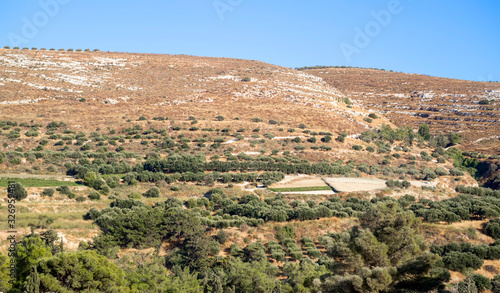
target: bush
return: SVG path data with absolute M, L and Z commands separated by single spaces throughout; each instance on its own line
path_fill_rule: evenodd
M 369 152 L 373 152 L 376 150 L 371 146 L 369 146 L 365 149 Z
M 160 191 L 158 187 L 153 187 L 151 188 L 143 194 L 144 197 L 151 198 L 158 198 L 160 195 Z
M 490 236 L 495 239 L 500 239 L 500 218 L 495 218 L 497 219 L 491 219 L 485 226 L 486 234 Z
M 141 194 L 134 192 L 128 195 L 129 200 L 130 199 L 139 199 L 141 198 Z
M 369 116 L 370 118 L 374 119 L 378 119 L 378 116 L 374 113 L 370 113 Z
M 276 230 L 277 230 L 276 239 L 281 240 L 279 241 L 283 240 L 283 241 L 288 238 L 294 238 L 295 236 L 295 230 L 292 226 L 288 225 L 281 227 L 277 227 Z
M 106 179 L 106 183 L 110 188 L 114 188 L 118 187 L 120 182 L 120 178 L 117 176 L 111 176 Z
M 216 241 L 212 241 L 209 243 L 208 250 L 209 254 L 215 256 L 219 254 L 221 249 L 219 243 Z
M 483 260 L 477 256 L 469 252 L 459 252 L 453 251 L 446 254 L 442 259 L 445 266 L 449 269 L 455 271 L 463 272 L 466 268 L 480 269 L 483 264 Z
M 90 200 L 100 200 L 101 197 L 99 193 L 94 191 L 93 191 L 91 192 L 90 192 L 89 196 L 88 196 Z
M 82 202 L 86 200 L 87 199 L 83 196 L 79 196 L 74 199 L 78 202 Z
M 21 183 L 17 182 L 16 182 L 9 188 L 12 188 L 13 192 L 13 196 L 16 201 L 20 201 L 28 196 L 27 192 L 25 188 Z
M 315 247 L 311 247 L 307 248 L 307 254 L 312 258 L 319 258 L 321 256 L 321 252 Z
M 295 250 L 290 251 L 290 255 L 292 259 L 297 260 L 301 260 L 303 257 L 302 251 L 299 249 Z
M 434 170 L 436 171 L 434 171 L 437 176 L 445 176 L 449 175 L 447 171 L 442 168 L 439 167 Z
M 473 276 L 472 274 L 472 279 L 480 293 L 486 290 L 491 290 L 493 287 L 491 281 L 486 277 L 480 274 L 474 274 Z
M 353 147 L 352 148 L 357 151 L 359 151 L 363 149 L 363 146 L 359 145 L 353 145 Z
M 332 139 L 332 137 L 328 135 L 326 137 L 325 135 L 322 139 L 321 138 L 322 142 L 327 143 L 331 141 Z
M 65 195 L 69 195 L 71 192 L 68 186 L 63 185 L 56 188 L 56 190 L 60 193 Z
M 272 252 L 271 253 L 271 258 L 275 259 L 277 261 L 283 261 L 285 258 L 285 253 L 282 251 L 274 251 Z
M 224 116 L 219 115 L 214 118 L 218 121 L 221 121 L 225 120 Z
M 243 77 L 242 80 L 244 82 L 250 82 L 251 80 L 251 78 L 249 77 Z
M 43 196 L 47 196 L 52 197 L 55 192 L 55 190 L 51 188 L 45 188 L 43 192 L 42 193 Z
M 453 168 L 449 170 L 451 175 L 454 176 L 464 176 L 464 172 L 463 172 L 460 170 L 456 168 Z
M 227 232 L 223 230 L 219 230 L 216 236 L 216 240 L 221 244 L 224 244 L 227 240 Z
M 28 137 L 35 137 L 39 135 L 39 133 L 37 131 L 33 130 L 29 130 L 24 134 Z

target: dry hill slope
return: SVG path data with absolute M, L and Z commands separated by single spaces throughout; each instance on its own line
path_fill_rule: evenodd
M 368 112 L 349 109 L 338 100 L 344 95 L 313 75 L 256 61 L 219 58 L 205 58 L 201 57 L 100 52 L 76 52 L 9 50 L 1 49 L 0 54 L 0 110 L 5 119 L 34 119 L 41 122 L 56 120 L 68 121 L 83 130 L 107 125 L 128 119 L 134 120 L 141 115 L 148 117 L 162 116 L 184 120 L 190 115 L 210 118 L 220 115 L 230 118 L 250 118 L 257 117 L 266 121 L 273 119 L 293 124 L 306 123 L 338 134 L 345 129 L 350 133 L 359 133 L 368 127 L 362 120 Z M 249 77 L 250 81 L 241 81 L 245 77 Z
M 320 77 L 329 84 L 341 91 L 350 97 L 365 109 L 382 113 L 397 125 L 411 125 L 415 127 L 423 123 L 431 124 L 431 130 L 447 132 L 451 131 L 460 132 L 463 138 L 465 149 L 496 153 L 500 152 L 500 83 L 477 82 L 401 73 L 370 69 L 348 68 L 325 68 L 308 70 L 304 72 Z

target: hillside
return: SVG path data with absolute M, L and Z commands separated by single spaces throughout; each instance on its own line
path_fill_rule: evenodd
M 267 121 L 271 119 L 292 124 L 306 123 L 337 133 L 347 130 L 351 133 L 358 133 L 367 127 L 361 118 L 366 112 L 349 109 L 337 101 L 343 94 L 313 75 L 256 61 L 185 56 L 94 52 L 76 52 L 9 50 L 0 49 L 0 108 L 5 118 L 32 119 L 34 113 L 41 121 L 64 120 L 81 129 L 104 126 L 143 116 L 150 117 L 163 116 L 175 120 L 185 120 L 190 116 L 211 118 L 220 115 L 230 118 L 250 119 L 255 117 Z M 250 78 L 247 82 L 241 80 L 245 77 Z M 80 102 L 83 97 L 87 102 Z
M 300 71 L 251 60 L 107 52 L 0 50 L 0 291 L 8 292 L 10 285 L 5 284 L 11 235 L 17 237 L 17 251 L 12 259 L 20 267 L 12 293 L 35 287 L 44 292 L 93 290 L 97 292 L 344 292 L 392 292 L 453 290 L 460 281 L 470 282 L 472 273 L 484 275 L 491 289 L 500 268 L 500 248 L 499 241 L 500 191 L 478 186 L 480 176 L 495 189 L 500 182 L 500 158 L 491 152 L 499 146 L 493 141 L 483 140 L 485 153 L 474 152 L 450 139 L 445 146 L 432 144 L 452 131 L 460 132 L 466 142 L 477 138 L 471 133 L 479 123 L 461 130 L 431 123 L 430 136 L 420 124 L 431 120 L 384 111 L 369 103 L 383 97 L 374 90 L 364 95 L 354 80 L 312 71 Z M 499 133 L 489 126 L 484 128 L 490 134 Z M 332 86 L 332 79 L 343 81 Z M 395 85 L 388 79 L 388 90 Z
M 414 128 L 423 123 L 430 124 L 433 131 L 438 132 L 458 132 L 463 136 L 464 149 L 493 153 L 500 153 L 500 84 L 489 82 L 477 82 L 387 71 L 372 69 L 350 68 L 324 68 L 305 70 L 303 72 L 320 77 L 331 86 L 336 88 L 354 101 L 356 105 L 368 110 L 383 114 L 396 125 L 410 125 Z

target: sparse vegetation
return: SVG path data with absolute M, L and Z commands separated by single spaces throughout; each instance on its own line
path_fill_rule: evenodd
M 153 62 L 158 68 L 165 68 L 186 79 L 180 88 L 176 80 L 163 79 L 157 68 L 139 60 L 137 67 L 156 91 L 153 95 L 147 84 L 141 89 L 124 81 L 115 90 L 121 94 L 104 101 L 106 86 L 91 83 L 94 94 L 76 93 L 73 82 L 65 79 L 66 69 L 60 68 L 60 80 L 40 91 L 53 91 L 59 81 L 73 93 L 58 91 L 60 105 L 48 100 L 40 102 L 37 116 L 0 121 L 0 164 L 5 175 L 0 181 L 5 199 L 8 180 L 20 182 L 28 199 L 17 203 L 20 247 L 41 252 L 28 266 L 20 254 L 23 282 L 15 285 L 19 292 L 32 290 L 40 279 L 40 291 L 102 291 L 97 282 L 106 282 L 118 292 L 341 292 L 359 285 L 367 292 L 404 292 L 418 288 L 424 292 L 444 290 L 450 279 L 450 269 L 465 273 L 463 282 L 483 289 L 496 288 L 495 282 L 470 270 L 481 267 L 481 273 L 498 271 L 498 243 L 489 243 L 498 238 L 499 196 L 498 158 L 492 152 L 469 150 L 468 137 L 434 127 L 440 120 L 422 120 L 425 112 L 438 112 L 427 108 L 415 111 L 415 123 L 397 123 L 400 127 L 389 126 L 377 106 L 368 113 L 361 97 L 346 91 L 347 97 L 331 96 L 333 103 L 312 103 L 326 107 L 310 110 L 299 94 L 284 105 L 270 93 L 283 91 L 275 84 L 270 92 L 266 84 L 252 81 L 269 79 L 265 68 L 231 72 L 212 65 L 196 69 L 217 86 L 200 90 L 189 75 L 194 68 L 177 65 L 167 68 L 163 61 Z M 304 181 L 322 179 L 329 183 L 328 178 L 376 185 L 367 191 L 332 191 L 332 187 Z M 117 76 L 115 64 L 129 64 L 110 52 L 105 54 L 109 62 L 92 61 L 91 74 Z M 103 274 L 88 275 L 70 266 L 90 264 Z M 59 280 L 61 276 L 77 278 L 87 287 L 75 288 Z M 218 93 L 232 93 L 227 100 L 235 99 L 234 108 L 223 108 Z M 273 101 L 259 111 L 251 103 L 258 97 Z M 167 80 L 171 89 L 153 84 L 156 79 Z M 485 111 L 478 98 L 472 99 L 478 112 Z M 66 58 L 83 55 L 45 52 Z M 420 92 L 409 98 L 425 102 Z M 6 231 L 7 216 L 4 212 L 0 217 Z M 155 108 L 142 101 L 143 97 L 155 102 Z M 115 101 L 124 111 L 113 113 Z M 277 68 L 273 73 L 278 81 L 283 81 Z M 357 109 L 343 113 L 345 107 L 338 102 Z M 97 119 L 88 108 L 96 109 L 101 116 Z M 252 86 L 262 86 L 262 92 L 252 92 Z M 321 84 L 304 84 L 303 91 Z M 449 243 L 451 238 L 455 241 L 470 241 L 474 243 Z M 11 106 L 3 104 L 7 118 Z M 73 241 L 82 241 L 77 252 Z M 485 150 L 495 143 L 484 141 Z M 136 69 L 132 67 L 126 72 L 132 76 Z M 248 74 L 256 79 L 245 79 L 240 77 Z M 310 99 L 323 100 L 321 94 Z M 7 261 L 0 256 L 0 266 Z

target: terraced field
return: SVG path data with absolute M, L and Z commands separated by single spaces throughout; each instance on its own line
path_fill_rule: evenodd
M 320 77 L 326 82 L 350 97 L 354 104 L 370 111 L 384 115 L 397 125 L 410 125 L 416 128 L 423 123 L 429 124 L 434 132 L 458 132 L 462 135 L 465 149 L 494 153 L 500 152 L 500 84 L 489 82 L 477 82 L 394 72 L 371 69 L 347 68 L 308 69 L 304 72 Z

